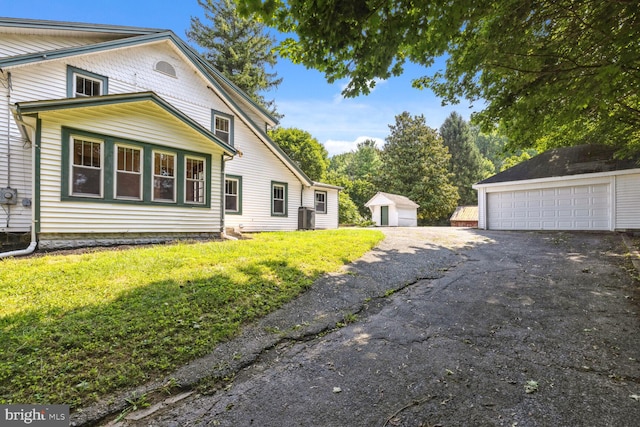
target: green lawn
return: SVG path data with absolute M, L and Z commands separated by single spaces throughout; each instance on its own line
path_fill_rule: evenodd
M 304 290 L 321 274 L 337 270 L 343 265 L 356 259 L 373 247 L 384 237 L 381 232 L 372 230 L 343 229 L 323 231 L 256 234 L 251 240 L 165 245 L 132 249 L 98 251 L 77 255 L 53 255 L 0 261 L 0 403 L 63 403 L 78 408 L 120 388 L 135 386 L 169 372 L 188 361 L 208 353 L 217 343 L 234 335 L 243 323 L 274 310 Z

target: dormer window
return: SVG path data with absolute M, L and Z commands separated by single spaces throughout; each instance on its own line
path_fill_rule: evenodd
M 109 92 L 107 86 L 108 81 L 107 77 L 98 74 L 83 70 L 68 65 L 67 72 L 67 94 L 69 98 L 76 97 L 87 97 L 105 95 Z
M 223 113 L 214 110 L 212 116 L 212 129 L 214 133 L 219 139 L 228 144 L 232 146 L 234 145 L 233 134 L 233 116 Z

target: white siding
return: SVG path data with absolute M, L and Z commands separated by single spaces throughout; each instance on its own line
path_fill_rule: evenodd
M 10 187 L 17 190 L 17 205 L 0 205 L 0 232 L 25 232 L 30 230 L 31 224 L 31 207 L 22 205 L 22 200 L 30 201 L 32 197 L 31 174 L 31 160 L 32 152 L 30 143 L 23 138 L 17 127 L 6 101 L 8 92 L 6 74 L 0 74 L 1 81 L 0 92 L 3 100 L 0 104 L 0 188 Z M 10 98 L 11 103 L 14 98 Z
M 616 176 L 616 195 L 616 220 L 615 229 L 640 229 L 640 173 L 636 174 Z
M 327 197 L 327 212 L 323 213 L 315 212 L 315 229 L 333 229 L 338 227 L 339 206 L 338 205 L 338 190 L 324 187 L 317 187 L 313 186 L 305 188 L 304 193 L 302 206 L 315 209 L 315 191 L 325 192 Z
M 221 150 L 186 126 L 177 124 L 175 118 L 159 113 L 142 116 L 123 107 L 113 106 L 107 115 L 93 114 L 87 109 L 82 114 L 65 112 L 44 114 L 43 123 L 41 161 L 41 233 L 72 233 L 179 232 L 220 232 L 220 189 L 221 181 L 220 160 Z M 142 142 L 148 142 L 169 147 L 187 149 L 199 152 L 212 154 L 211 208 L 198 207 L 190 208 L 185 207 L 136 204 L 96 203 L 90 201 L 61 201 L 61 126 L 68 126 L 94 132 L 107 134 Z
M 246 232 L 288 230 L 297 230 L 298 221 L 298 209 L 301 205 L 302 189 L 302 184 L 290 170 L 259 140 L 244 126 L 236 125 L 235 134 L 236 146 L 243 153 L 242 157 L 237 156 L 225 164 L 225 174 L 242 176 L 242 215 L 225 215 L 225 226 L 236 228 Z M 271 216 L 271 185 L 272 181 L 287 183 L 288 193 L 288 202 L 287 217 Z
M 30 34 L 3 34 L 0 38 L 0 57 L 6 57 L 43 51 L 48 51 L 72 47 L 88 45 L 110 40 L 114 38 L 113 36 L 107 37 L 81 37 L 59 36 L 41 36 Z
M 10 68 L 13 86 L 10 103 L 67 98 L 67 65 L 108 77 L 109 94 L 152 91 L 207 129 L 211 129 L 211 114 L 214 109 L 234 116 L 235 146 L 244 153 L 226 164 L 226 173 L 243 176 L 243 216 L 226 215 L 227 227 L 243 225 L 245 231 L 297 230 L 297 211 L 303 200 L 301 180 L 258 137 L 254 132 L 211 87 L 211 83 L 200 75 L 196 68 L 169 40 L 155 43 L 52 60 Z M 87 219 L 88 223 L 100 224 L 100 228 L 123 230 L 131 223 L 127 217 L 132 213 L 146 217 L 144 221 L 132 221 L 136 231 L 164 229 L 170 226 L 179 231 L 218 229 L 222 186 L 220 179 L 220 154 L 213 154 L 212 207 L 203 217 L 202 209 L 166 208 L 158 210 L 156 206 L 132 206 L 60 201 L 60 126 L 64 125 L 92 132 L 195 151 L 212 150 L 210 142 L 193 146 L 193 133 L 176 124 L 176 119 L 152 114 L 144 118 L 121 107 L 100 110 L 84 109 L 80 112 L 46 113 L 45 131 L 43 135 L 42 168 L 42 232 L 82 232 L 71 218 L 78 219 L 90 212 L 96 213 Z M 88 44 L 107 40 L 113 36 L 75 37 L 66 34 L 55 37 L 26 35 L 3 37 L 0 41 L 0 55 L 12 55 Z M 31 151 L 25 148 L 13 119 L 5 104 L 0 110 L 0 135 L 4 136 L 8 122 L 12 142 L 11 185 L 18 188 L 20 199 L 31 196 Z M 284 218 L 271 215 L 271 181 L 288 183 L 288 216 Z M 10 231 L 28 231 L 31 221 L 31 208 L 12 207 Z M 319 227 L 335 228 L 338 220 L 337 192 L 327 191 L 330 213 L 335 204 L 334 214 L 316 221 Z M 0 184 L 7 180 L 7 145 L 0 140 Z M 176 78 L 153 70 L 157 61 L 166 61 L 176 69 Z M 249 108 L 246 113 L 262 128 L 265 120 Z M 6 214 L 0 207 L 0 230 L 6 221 Z M 230 94 L 242 108 L 246 106 L 237 94 Z
M 417 209 L 413 208 L 398 208 L 398 226 L 403 227 L 413 227 L 417 226 Z

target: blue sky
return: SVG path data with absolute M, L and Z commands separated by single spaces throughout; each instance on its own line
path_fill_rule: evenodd
M 389 125 L 395 122 L 395 116 L 407 110 L 412 115 L 423 114 L 429 126 L 439 128 L 449 114 L 454 110 L 468 120 L 471 110 L 467 104 L 442 107 L 440 100 L 428 91 L 420 91 L 411 87 L 411 79 L 426 74 L 426 70 L 409 65 L 402 76 L 378 83 L 374 91 L 367 96 L 345 99 L 340 94 L 347 81 L 328 84 L 321 73 L 281 59 L 274 70 L 284 80 L 277 89 L 265 95 L 266 99 L 274 99 L 279 112 L 285 115 L 281 122 L 282 127 L 296 127 L 307 131 L 327 148 L 330 156 L 355 149 L 356 143 L 366 139 L 375 139 L 381 147 L 389 133 Z M 89 2 L 77 0 L 0 0 L 0 16 L 15 18 L 42 19 L 169 29 L 187 42 L 186 33 L 192 16 L 205 17 L 196 0 L 94 0 Z

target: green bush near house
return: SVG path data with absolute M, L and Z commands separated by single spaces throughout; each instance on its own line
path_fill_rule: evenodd
M 210 352 L 217 343 L 233 336 L 242 324 L 274 310 L 310 286 L 321 274 L 337 270 L 374 247 L 384 236 L 376 230 L 343 229 L 303 232 L 261 233 L 248 240 L 167 245 L 121 250 L 94 251 L 89 253 L 1 260 L 0 266 L 0 403 L 61 403 L 76 408 L 86 405 L 115 390 L 138 385 L 168 373 L 180 365 Z

